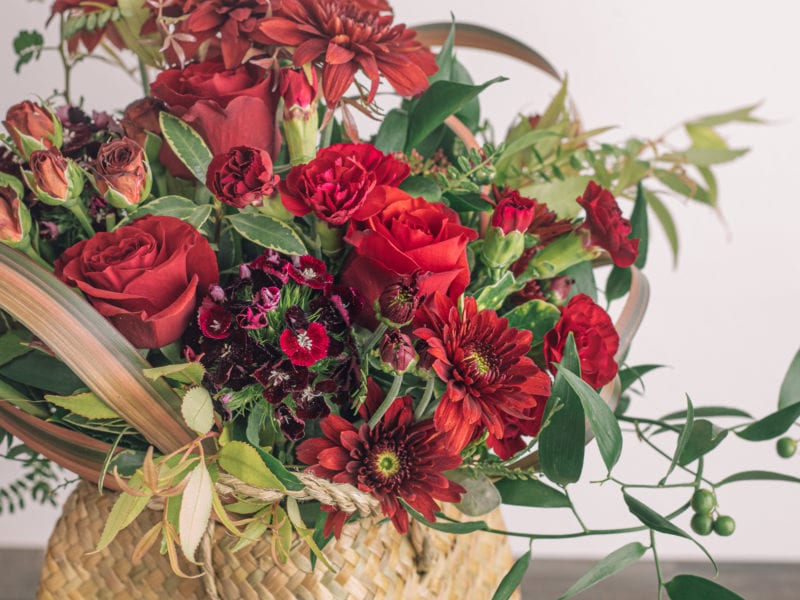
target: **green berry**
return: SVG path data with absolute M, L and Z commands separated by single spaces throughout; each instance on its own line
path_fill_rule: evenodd
M 712 512 L 716 505 L 716 499 L 714 494 L 712 491 L 705 489 L 698 489 L 693 495 L 691 501 L 691 508 L 697 513 L 706 515 Z
M 790 458 L 796 453 L 797 449 L 797 441 L 789 437 L 781 437 L 777 442 L 777 451 L 778 455 L 784 458 Z
M 713 528 L 714 523 L 712 518 L 707 514 L 695 513 L 691 520 L 691 527 L 697 534 L 705 536 L 710 534 Z
M 734 519 L 729 516 L 720 516 L 713 522 L 713 528 L 716 533 L 721 536 L 729 536 L 734 533 L 736 526 Z

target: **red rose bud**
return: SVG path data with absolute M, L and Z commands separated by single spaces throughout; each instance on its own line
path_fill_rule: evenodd
M 272 160 L 265 150 L 247 146 L 235 146 L 225 153 L 216 156 L 209 165 L 207 172 L 206 185 L 221 202 L 240 209 L 251 205 L 262 206 L 266 197 L 271 196 L 280 178 L 273 174 Z
M 377 300 L 376 317 L 391 327 L 401 327 L 411 322 L 420 304 L 419 293 L 414 276 L 402 282 L 393 283 L 386 287 Z
M 98 152 L 94 168 L 96 177 L 95 182 L 98 190 L 111 205 L 117 208 L 128 208 L 137 204 L 149 195 L 152 182 L 152 178 L 148 162 L 140 145 L 127 137 L 104 144 Z
M 26 160 L 33 151 L 61 146 L 63 139 L 63 129 L 61 123 L 51 111 L 39 105 L 29 101 L 25 101 L 9 108 L 3 123 L 13 140 L 16 148 Z
M 46 204 L 56 206 L 74 203 L 83 189 L 84 182 L 82 170 L 72 161 L 66 158 L 55 147 L 47 150 L 39 150 L 32 153 L 29 160 L 31 172 L 23 172 L 26 182 L 40 200 Z
M 21 201 L 15 189 L 10 186 L 2 186 L 0 190 L 0 242 L 15 248 L 24 248 L 30 244 L 29 235 L 31 227 L 31 217 L 27 207 Z
M 395 372 L 404 372 L 410 368 L 416 360 L 417 356 L 410 338 L 406 335 L 397 330 L 390 330 L 384 336 L 380 348 L 380 352 L 381 360 L 392 368 Z
M 132 139 L 137 143 L 144 148 L 146 145 L 148 133 L 159 136 L 162 134 L 159 119 L 159 113 L 165 110 L 165 104 L 160 100 L 149 96 L 144 98 L 137 100 L 127 106 L 119 123 L 123 128 L 126 136 Z
M 597 185 L 594 181 L 590 181 L 582 197 L 578 198 L 578 203 L 586 210 L 586 221 L 581 225 L 580 230 L 588 234 L 587 246 L 598 247 L 607 250 L 615 265 L 619 267 L 629 267 L 636 261 L 638 254 L 639 239 L 628 239 L 632 229 L 629 221 L 624 217 L 615 199 L 609 191 Z

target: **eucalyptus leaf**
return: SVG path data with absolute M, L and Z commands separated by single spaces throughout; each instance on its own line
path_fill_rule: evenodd
M 507 600 L 511 598 L 521 583 L 529 567 L 531 559 L 531 552 L 529 550 L 517 559 L 509 571 L 501 581 L 491 600 Z
M 459 511 L 469 516 L 480 516 L 489 513 L 499 507 L 502 501 L 501 495 L 489 477 L 480 473 L 476 475 L 462 471 L 455 470 L 447 474 L 448 479 L 461 485 L 466 491 L 456 505 Z
M 579 594 L 599 582 L 619 572 L 638 561 L 646 552 L 648 548 L 637 542 L 633 542 L 616 550 L 598 562 L 566 591 L 558 599 L 565 600 Z
M 513 480 L 508 478 L 497 481 L 495 485 L 501 496 L 503 504 L 545 508 L 568 508 L 570 504 L 569 500 L 563 492 L 538 480 L 520 479 Z
M 744 598 L 711 580 L 697 576 L 691 575 L 678 575 L 663 585 L 666 590 L 670 600 L 744 600 Z
M 242 237 L 262 247 L 272 249 L 285 254 L 294 255 L 305 255 L 307 250 L 300 237 L 289 225 L 275 218 L 255 213 L 240 213 L 226 216 L 226 219 Z
M 800 402 L 800 351 L 798 351 L 791 363 L 789 368 L 781 385 L 779 393 L 779 400 L 778 404 L 779 408 L 784 408 L 793 404 Z

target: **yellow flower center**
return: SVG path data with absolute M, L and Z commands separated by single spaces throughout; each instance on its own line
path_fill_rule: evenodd
M 396 474 L 400 469 L 401 466 L 399 456 L 394 452 L 389 450 L 385 450 L 375 455 L 375 467 L 378 473 L 385 478 L 389 478 Z

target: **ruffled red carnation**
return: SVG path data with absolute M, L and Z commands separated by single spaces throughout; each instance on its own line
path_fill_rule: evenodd
M 280 347 L 285 352 L 292 364 L 300 366 L 310 366 L 327 356 L 330 341 L 324 326 L 319 323 L 310 323 L 307 328 L 285 329 L 280 336 Z
M 293 56 L 294 65 L 298 67 L 322 58 L 324 62 L 322 74 L 324 96 L 331 107 L 338 102 L 354 81 L 356 72 L 361 69 L 372 82 L 367 102 L 372 101 L 377 90 L 380 75 L 384 76 L 400 95 L 413 96 L 423 92 L 429 86 L 428 77 L 438 70 L 433 53 L 415 39 L 416 32 L 401 25 L 393 25 L 393 16 L 380 14 L 379 9 L 366 6 L 366 1 L 346 0 L 282 0 L 273 17 L 260 23 L 260 31 L 273 43 L 296 47 Z
M 597 185 L 594 181 L 590 181 L 582 197 L 578 198 L 578 203 L 586 210 L 586 220 L 581 229 L 588 232 L 589 245 L 598 246 L 608 251 L 615 265 L 619 267 L 629 267 L 636 261 L 638 254 L 639 239 L 628 239 L 632 229 L 630 222 L 622 216 L 622 212 L 612 194 L 607 190 Z
M 330 415 L 320 422 L 324 437 L 308 439 L 297 447 L 297 459 L 310 466 L 307 471 L 338 483 L 348 483 L 374 495 L 380 502 L 384 513 L 401 533 L 408 531 L 408 514 L 399 501 L 402 500 L 431 521 L 435 521 L 435 514 L 439 509 L 436 501 L 457 502 L 465 491 L 461 486 L 448 480 L 442 473 L 461 465 L 461 458 L 437 431 L 430 419 L 414 423 L 411 396 L 403 396 L 395 400 L 378 424 L 371 430 L 366 422 L 359 427 L 336 415 Z M 384 397 L 378 385 L 369 379 L 367 401 L 362 408 L 362 416 L 368 419 L 371 412 L 379 406 Z M 345 513 L 333 512 L 326 523 L 326 533 L 333 530 L 338 536 L 347 517 Z
M 272 194 L 280 178 L 273 174 L 272 158 L 265 150 L 248 146 L 235 146 L 224 153 L 216 156 L 210 163 L 207 170 L 206 185 L 220 201 L 237 208 L 244 208 L 249 205 L 262 206 L 264 198 Z
M 588 296 L 584 294 L 577 294 L 562 310 L 561 318 L 554 328 L 546 334 L 544 341 L 544 356 L 550 370 L 554 370 L 553 363 L 560 363 L 563 357 L 563 352 L 569 333 L 573 334 L 579 357 L 582 378 L 594 388 L 598 388 L 610 382 L 616 375 L 618 367 L 614 358 L 619 346 L 619 336 L 608 314 Z
M 433 360 L 433 368 L 439 378 L 447 384 L 447 388 L 434 414 L 435 427 L 448 438 L 448 445 L 460 451 L 486 428 L 492 437 L 503 438 L 506 415 L 522 417 L 550 394 L 550 378 L 528 357 L 532 336 L 531 332 L 508 327 L 508 319 L 498 317 L 493 310 L 479 310 L 473 297 L 465 297 L 463 313 L 459 314 L 454 302 L 438 292 L 432 302 L 422 308 L 426 322 L 425 326 L 415 330 L 414 334 L 427 343 L 427 353 Z

